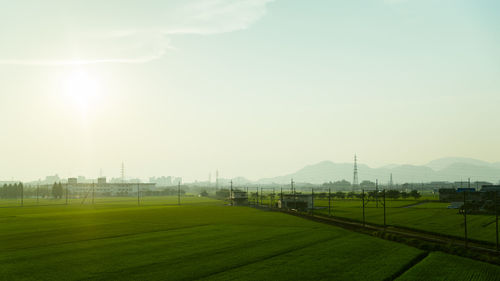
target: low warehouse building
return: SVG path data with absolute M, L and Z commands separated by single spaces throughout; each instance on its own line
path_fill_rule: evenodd
M 278 208 L 285 209 L 293 209 L 302 211 L 306 211 L 312 208 L 313 206 L 313 199 L 312 195 L 308 194 L 283 194 L 281 198 L 278 201 Z
M 248 205 L 248 196 L 247 192 L 243 191 L 236 190 L 231 192 L 233 193 L 230 195 L 230 199 L 233 206 L 237 206 Z

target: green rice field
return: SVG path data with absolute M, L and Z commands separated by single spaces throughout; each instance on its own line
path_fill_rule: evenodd
M 464 238 L 464 216 L 458 213 L 458 209 L 450 209 L 446 208 L 451 204 L 437 201 L 432 201 L 427 199 L 418 200 L 410 199 L 386 199 L 386 225 L 402 227 L 423 231 L 437 233 L 460 238 Z M 314 202 L 315 209 L 314 212 L 317 215 L 332 216 L 361 222 L 363 219 L 363 204 L 361 199 L 332 199 L 330 202 L 330 213 L 328 210 L 328 199 L 322 199 L 315 197 Z M 496 231 L 495 216 L 486 214 L 469 214 L 467 217 L 467 223 L 468 239 L 470 239 L 492 243 L 496 243 Z M 368 223 L 383 225 L 384 221 L 384 211 L 381 199 L 378 203 L 374 200 L 366 200 L 365 205 L 365 221 Z M 262 202 L 262 206 L 271 206 L 271 201 L 268 195 Z M 275 202 L 280 198 L 276 195 Z
M 456 280 L 498 280 L 500 277 L 500 267 L 456 256 L 449 255 L 438 252 L 432 253 L 415 266 L 404 273 L 398 280 L 447 280 L 451 281 Z
M 420 262 L 411 271 L 405 272 L 424 252 L 408 246 L 277 212 L 264 211 L 247 207 L 231 207 L 218 200 L 193 197 L 184 199 L 185 204 L 178 206 L 175 197 L 143 198 L 139 207 L 137 201 L 103 198 L 93 204 L 49 205 L 0 208 L 0 280 L 391 280 L 400 276 L 408 279 L 424 269 L 419 269 Z M 485 269 L 485 278 L 498 271 L 499 267 L 479 262 Z M 423 260 L 426 266 L 445 261 L 428 260 L 432 255 Z
M 458 209 L 447 209 L 449 203 L 417 201 L 413 200 L 386 200 L 386 223 L 390 225 L 443 234 L 462 238 L 464 235 L 464 216 L 458 213 Z M 495 215 L 477 215 L 467 215 L 467 222 L 468 238 L 493 243 L 496 241 L 495 220 Z M 363 220 L 362 202 L 359 200 L 332 200 L 331 205 L 330 214 L 337 217 L 350 219 L 359 221 Z M 383 207 L 380 202 L 377 209 L 376 202 L 372 201 L 365 204 L 365 222 L 383 225 L 384 214 Z M 328 215 L 328 200 L 315 200 L 315 207 L 325 207 L 314 211 L 317 214 Z

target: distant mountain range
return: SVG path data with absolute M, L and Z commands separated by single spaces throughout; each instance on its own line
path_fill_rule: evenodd
M 465 181 L 470 177 L 472 181 L 487 181 L 497 183 L 500 179 L 500 162 L 492 163 L 470 158 L 453 158 L 451 157 L 434 160 L 424 165 L 419 166 L 415 165 L 389 165 L 378 168 L 372 168 L 363 164 L 358 164 L 358 173 L 359 181 L 367 180 L 374 181 L 377 179 L 382 183 L 388 183 L 392 172 L 394 183 L 413 183 L 437 181 Z M 307 166 L 293 173 L 277 177 L 260 179 L 256 183 L 263 184 L 284 184 L 289 183 L 292 177 L 296 182 L 318 184 L 331 181 L 346 180 L 352 182 L 353 178 L 353 163 L 336 163 L 329 161 L 324 161 L 316 164 Z

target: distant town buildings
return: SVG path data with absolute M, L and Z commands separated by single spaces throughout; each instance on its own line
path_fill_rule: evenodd
M 154 183 L 158 186 L 171 186 L 178 185 L 180 182 L 182 185 L 182 178 L 180 177 L 174 177 L 170 176 L 164 177 L 166 176 L 163 176 L 159 177 L 150 177 L 149 180 L 150 183 Z
M 120 182 L 108 183 L 105 177 L 101 177 L 91 183 L 85 182 L 78 182 L 78 178 L 69 178 L 66 185 L 69 191 L 74 194 L 79 194 L 83 195 L 88 194 L 92 192 L 96 193 L 100 195 L 111 196 L 126 196 L 136 194 L 138 190 L 143 191 L 152 191 L 156 190 L 156 183 Z

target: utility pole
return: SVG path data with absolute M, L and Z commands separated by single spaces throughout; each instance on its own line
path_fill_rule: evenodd
M 466 249 L 468 245 L 467 228 L 467 212 L 466 199 L 466 195 L 467 191 L 463 191 L 463 198 L 464 206 L 463 204 L 464 218 L 464 235 L 465 243 L 465 247 Z
M 365 196 L 364 189 L 362 189 L 362 199 L 363 211 L 362 209 L 363 215 L 363 227 L 365 227 Z
M 296 198 L 296 192 L 294 186 L 294 182 L 292 178 L 291 180 L 291 188 L 293 193 L 294 203 L 294 209 L 298 210 L 297 209 Z
M 264 198 L 263 189 L 261 186 L 260 193 L 260 205 L 263 205 L 263 196 Z
M 181 193 L 180 192 L 180 180 L 178 183 L 178 205 L 181 205 L 180 198 Z
M 140 205 L 140 185 L 141 184 L 137 183 L 137 201 L 139 207 Z
M 312 198 L 311 203 L 312 203 L 311 210 L 311 214 L 313 217 L 314 213 L 314 188 L 311 188 L 311 194 Z
M 331 188 L 329 188 L 328 195 L 328 215 L 330 218 L 331 214 Z
M 274 208 L 275 194 L 275 189 L 273 186 L 273 192 L 271 200 L 271 208 Z
M 379 199 L 378 194 L 379 196 L 378 183 L 378 178 L 376 181 L 376 208 L 378 208 L 378 203 Z
M 20 186 L 21 184 L 21 206 L 25 205 L 24 204 L 24 187 L 21 182 Z
M 280 189 L 281 187 L 280 200 L 281 198 L 280 206 L 283 210 L 284 205 L 283 207 L 283 188 L 281 185 Z
M 256 200 L 257 200 L 256 204 L 258 207 L 259 203 L 259 187 L 256 187 L 256 192 L 257 196 Z
M 497 198 L 497 191 L 494 191 L 494 195 L 495 213 L 495 219 L 496 237 L 496 250 L 499 251 L 499 238 L 498 221 L 498 216 L 497 203 L 498 205 Z
M 383 199 L 384 215 L 384 229 L 386 226 L 386 191 L 384 188 L 383 193 Z
M 231 179 L 230 184 L 230 197 L 229 195 L 230 199 L 230 203 L 232 207 L 234 205 L 233 196 L 233 182 Z

